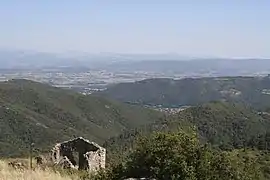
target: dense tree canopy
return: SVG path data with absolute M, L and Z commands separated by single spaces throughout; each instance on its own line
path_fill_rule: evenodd
M 236 157 L 231 156 L 230 153 L 214 150 L 206 145 L 201 145 L 195 133 L 190 135 L 181 131 L 174 133 L 158 133 L 154 134 L 149 137 L 144 137 L 139 139 L 131 153 L 127 157 L 125 161 L 119 165 L 113 167 L 110 171 L 106 172 L 109 179 L 121 179 L 133 177 L 138 178 L 153 178 L 161 180 L 220 180 L 252 180 L 261 179 L 261 174 L 259 168 L 256 164 L 256 158 L 252 158 L 248 156 Z M 103 179 L 105 177 L 103 173 Z
M 161 78 L 159 79 L 148 79 L 136 82 L 116 84 L 108 87 L 105 91 L 99 92 L 97 94 L 125 102 L 126 102 L 144 105 L 150 105 L 154 106 L 161 105 L 164 107 L 176 107 L 190 105 L 196 105 L 213 101 L 218 101 L 225 100 L 229 102 L 239 102 L 250 105 L 256 108 L 264 109 L 269 107 L 270 97 L 269 93 L 270 91 L 270 76 L 262 78 L 260 77 L 226 77 L 194 78 L 189 78 L 177 80 Z
M 0 156 L 11 156 L 26 155 L 29 151 L 29 141 L 30 135 L 35 145 L 35 149 L 39 151 L 49 150 L 54 144 L 75 137 L 82 136 L 98 143 L 102 143 L 111 136 L 115 136 L 120 134 L 122 130 L 135 128 L 141 125 L 148 124 L 162 116 L 161 113 L 140 107 L 128 105 L 104 98 L 92 96 L 85 96 L 74 92 L 53 87 L 43 84 L 31 81 L 23 80 L 14 80 L 6 82 L 0 82 Z

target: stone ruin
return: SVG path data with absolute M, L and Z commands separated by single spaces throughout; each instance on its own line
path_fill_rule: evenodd
M 91 172 L 96 171 L 97 171 L 102 168 L 105 168 L 106 154 L 106 149 L 102 147 L 95 143 L 81 137 L 77 138 L 60 143 L 56 144 L 52 150 L 52 159 L 54 163 L 60 165 L 64 168 L 74 168 L 80 170 L 87 170 Z

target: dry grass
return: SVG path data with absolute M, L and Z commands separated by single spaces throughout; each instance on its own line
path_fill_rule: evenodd
M 22 170 L 17 170 L 13 168 L 8 166 L 8 162 L 6 161 L 0 160 L 0 180 L 79 180 L 79 178 L 75 176 L 71 176 L 65 175 L 67 176 L 62 175 L 59 173 L 48 169 L 46 170 L 37 169 L 33 171 L 32 171 L 28 169 Z

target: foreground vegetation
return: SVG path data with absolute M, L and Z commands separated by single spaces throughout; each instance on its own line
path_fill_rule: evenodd
M 45 180 L 49 179 L 58 180 L 123 180 L 129 178 L 153 178 L 159 180 L 266 180 L 270 178 L 270 155 L 266 152 L 262 152 L 255 150 L 241 149 L 230 151 L 223 151 L 214 149 L 209 145 L 202 145 L 198 139 L 196 133 L 188 133 L 181 131 L 173 133 L 154 133 L 147 137 L 140 137 L 136 142 L 133 148 L 123 158 L 121 162 L 112 165 L 101 171 L 96 174 L 89 175 L 85 172 L 57 170 L 48 168 L 44 170 L 38 169 L 32 171 L 28 170 L 16 170 L 6 165 L 8 162 L 0 161 L 0 179 L 7 180 Z
M 139 138 L 133 149 L 128 154 L 121 163 L 112 165 L 108 170 L 99 174 L 96 178 L 102 179 L 115 180 L 133 177 L 140 178 L 154 178 L 160 180 L 168 179 L 169 180 L 250 180 L 265 180 L 269 178 L 270 163 L 268 162 L 270 158 L 269 154 L 257 154 L 254 151 L 242 149 L 231 151 L 223 151 L 214 149 L 207 145 L 202 145 L 197 138 L 196 134 L 188 134 L 181 131 L 175 133 L 156 133 L 151 135 L 151 136 Z
M 56 171 L 54 171 L 50 169 L 43 170 L 41 169 L 32 170 L 28 169 L 19 170 L 8 166 L 8 162 L 6 161 L 0 160 L 0 180 L 79 180 L 79 178 L 78 176 L 66 175 L 68 174 L 65 175 Z
M 186 132 L 182 130 L 172 132 L 156 132 L 146 136 L 141 136 L 136 139 L 132 148 L 126 149 L 126 153 L 118 152 L 121 160 L 108 164 L 106 169 L 90 175 L 86 172 L 81 172 L 74 170 L 63 170 L 48 166 L 47 168 L 31 170 L 27 169 L 19 170 L 6 165 L 8 161 L 0 161 L 0 180 L 11 180 L 15 179 L 20 180 L 45 180 L 49 179 L 60 180 L 122 180 L 130 178 L 153 178 L 159 180 L 248 180 L 268 180 L 270 177 L 270 153 L 267 151 L 261 151 L 254 149 L 237 149 L 226 151 L 214 148 L 209 144 L 202 144 L 199 139 L 195 131 Z

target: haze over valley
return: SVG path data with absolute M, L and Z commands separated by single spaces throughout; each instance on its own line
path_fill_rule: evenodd
M 203 58 L 197 57 L 186 57 L 175 54 L 124 54 L 110 53 L 88 54 L 79 53 L 73 56 L 62 54 L 45 53 L 22 51 L 6 51 L 2 50 L 0 53 L 0 60 L 1 64 L 0 73 L 0 81 L 12 79 L 27 79 L 39 82 L 48 83 L 54 86 L 59 87 L 73 89 L 82 93 L 88 94 L 97 91 L 106 89 L 108 85 L 119 83 L 140 81 L 145 79 L 160 78 L 182 79 L 187 78 L 216 77 L 229 76 L 265 76 L 270 73 L 270 59 L 262 59 L 258 58 L 246 59 Z

